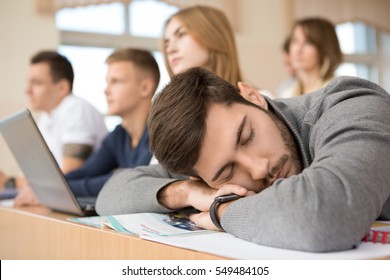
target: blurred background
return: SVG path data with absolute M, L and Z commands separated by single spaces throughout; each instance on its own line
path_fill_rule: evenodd
M 162 74 L 159 90 L 170 80 L 165 67 L 161 50 L 161 38 L 165 20 L 181 8 L 199 4 L 217 7 L 225 12 L 233 26 L 236 36 L 239 58 L 245 81 L 257 87 L 266 89 L 272 93 L 288 75 L 282 60 L 282 45 L 296 19 L 312 16 L 324 17 L 336 25 L 338 37 L 344 56 L 344 61 L 337 71 L 337 75 L 351 75 L 374 81 L 390 92 L 390 0 L 185 0 L 0 0 L 0 59 L 1 63 L 0 74 L 1 89 L 0 96 L 0 119 L 25 107 L 27 103 L 24 93 L 29 58 L 38 51 L 44 49 L 56 49 L 70 59 L 75 71 L 75 81 L 73 93 L 87 100 L 95 106 L 104 114 L 106 110 L 106 103 L 104 94 L 106 67 L 104 60 L 115 49 L 121 47 L 135 47 L 152 50 L 159 63 Z M 14 175 L 17 171 L 17 166 L 4 143 L 0 137 L 0 170 Z M 106 118 L 107 128 L 111 129 L 119 122 L 114 117 Z

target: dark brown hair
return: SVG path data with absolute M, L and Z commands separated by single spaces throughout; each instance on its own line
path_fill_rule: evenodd
M 106 59 L 106 63 L 109 64 L 116 62 L 127 61 L 134 63 L 134 65 L 140 69 L 148 72 L 152 75 L 155 85 L 154 92 L 159 84 L 160 77 L 160 73 L 158 65 L 155 59 L 152 54 L 148 51 L 144 50 L 129 48 L 125 48 L 123 49 L 119 49 L 115 51 Z
M 44 63 L 48 63 L 50 69 L 50 73 L 53 81 L 57 82 L 62 79 L 69 81 L 70 91 L 72 91 L 74 78 L 74 74 L 72 66 L 68 59 L 64 56 L 55 51 L 47 50 L 39 52 L 32 57 L 30 61 L 31 64 Z
M 198 176 L 193 167 L 198 160 L 201 147 L 201 143 L 205 135 L 207 111 L 209 106 L 214 103 L 230 106 L 235 103 L 240 103 L 249 105 L 253 105 L 252 103 L 243 98 L 235 87 L 215 74 L 202 68 L 191 68 L 184 72 L 173 77 L 170 83 L 158 94 L 153 103 L 148 121 L 150 140 L 150 148 L 160 163 L 169 171 L 179 174 L 193 176 Z

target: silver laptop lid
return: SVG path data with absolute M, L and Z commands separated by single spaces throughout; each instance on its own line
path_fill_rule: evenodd
M 40 203 L 54 210 L 80 215 L 85 214 L 78 203 L 61 171 L 57 163 L 46 144 L 29 110 L 26 109 L 10 116 L 0 121 L 0 130 L 2 135 L 14 156 L 19 166 L 32 188 Z

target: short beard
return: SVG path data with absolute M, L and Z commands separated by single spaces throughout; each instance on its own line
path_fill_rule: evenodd
M 284 143 L 285 147 L 289 154 L 292 160 L 293 165 L 294 173 L 297 174 L 302 171 L 302 163 L 299 152 L 298 151 L 298 146 L 293 137 L 292 133 L 284 122 L 272 112 L 268 110 L 266 111 L 265 111 L 270 117 L 275 124 L 278 130 L 279 130 Z

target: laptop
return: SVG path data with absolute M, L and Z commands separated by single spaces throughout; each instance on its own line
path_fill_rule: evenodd
M 35 122 L 29 110 L 25 109 L 6 118 L 0 121 L 0 131 L 4 139 L 33 190 L 39 202 L 43 205 L 53 210 L 80 216 L 96 215 L 95 208 L 96 197 L 88 197 L 76 198 L 71 189 L 57 163 L 54 157 L 50 151 Z

